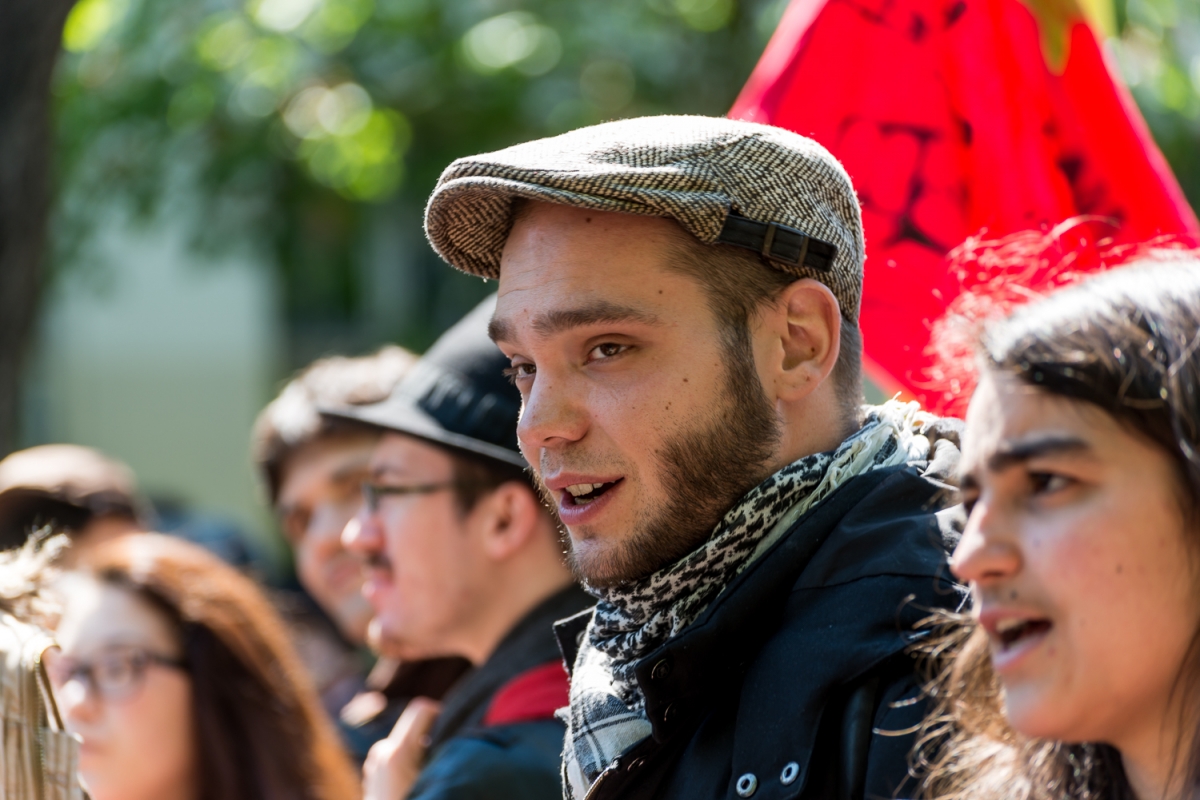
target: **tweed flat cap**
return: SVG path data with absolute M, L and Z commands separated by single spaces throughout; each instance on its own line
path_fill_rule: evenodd
M 511 229 L 514 198 L 526 198 L 585 208 L 672 218 L 704 244 L 726 243 L 759 251 L 773 267 L 798 276 L 814 278 L 830 286 L 847 320 L 856 321 L 861 297 L 864 251 L 860 209 L 849 177 L 839 162 L 815 141 L 779 128 L 730 119 L 695 116 L 657 116 L 609 122 L 455 161 L 443 172 L 426 208 L 425 229 L 433 248 L 453 267 L 482 277 L 499 278 L 501 252 Z

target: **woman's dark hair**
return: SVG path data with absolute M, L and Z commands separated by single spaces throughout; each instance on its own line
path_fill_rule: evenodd
M 1175 465 L 1180 506 L 1200 552 L 1200 314 L 1200 252 L 1160 251 L 1059 291 L 985 327 L 976 347 L 978 369 L 1000 372 L 1047 393 L 1086 403 L 1112 416 L 1129 431 L 1155 444 Z M 924 648 L 931 674 L 929 688 L 936 711 L 926 721 L 917 750 L 917 766 L 924 775 L 925 796 L 937 798 L 1059 798 L 1116 800 L 1133 797 L 1116 751 L 1102 744 L 1068 744 L 1020 736 L 1009 727 L 1003 715 L 1000 686 L 992 670 L 986 634 L 965 614 L 929 620 L 941 630 Z M 1200 727 L 1197 698 L 1200 681 L 1200 633 L 1196 631 L 1175 687 L 1186 698 L 1185 713 Z M 1179 753 L 1176 762 L 1192 786 L 1200 786 L 1200 762 L 1194 753 Z
M 158 534 L 132 534 L 101 546 L 88 557 L 85 569 L 100 582 L 129 590 L 161 610 L 177 627 L 193 689 L 192 703 L 197 749 L 198 800 L 349 800 L 359 795 L 358 779 L 318 701 L 317 695 L 288 641 L 279 617 L 252 581 L 196 545 Z
M 986 328 L 980 346 L 981 365 L 1013 376 L 1043 391 L 1096 405 L 1134 432 L 1146 437 L 1173 458 L 1184 492 L 1184 509 L 1193 515 L 1200 493 L 1200 349 L 1200 256 L 1165 258 L 1165 254 L 1100 275 L 1015 312 L 1009 319 Z

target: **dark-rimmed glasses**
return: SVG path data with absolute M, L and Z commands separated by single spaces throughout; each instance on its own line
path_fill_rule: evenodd
M 369 512 L 374 513 L 378 511 L 381 498 L 385 496 L 398 496 L 418 494 L 426 494 L 449 489 L 462 488 L 462 484 L 453 481 L 439 483 L 402 486 L 395 486 L 365 482 L 361 485 L 363 501 Z
M 69 683 L 78 682 L 89 691 L 95 692 L 107 701 L 121 701 L 133 695 L 143 683 L 147 670 L 154 665 L 183 671 L 187 670 L 186 663 L 182 660 L 166 656 L 140 647 L 130 646 L 115 646 L 107 649 L 89 659 L 79 659 L 67 656 L 56 650 L 48 651 L 44 659 L 47 676 L 56 692 L 61 692 Z

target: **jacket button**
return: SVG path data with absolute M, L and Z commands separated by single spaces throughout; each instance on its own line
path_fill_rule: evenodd
M 751 797 L 756 791 L 759 782 L 753 773 L 746 773 L 739 778 L 736 785 L 736 791 L 739 796 L 745 798 Z
M 665 724 L 670 722 L 675 717 L 676 703 L 669 703 L 662 713 L 662 722 Z
M 626 767 L 626 772 L 632 772 L 642 767 L 645 763 L 645 759 L 639 757 L 631 761 Z
M 659 681 L 663 680 L 669 676 L 671 672 L 671 663 L 666 659 L 661 659 L 652 668 L 650 676 L 651 680 L 655 681 Z
M 785 765 L 782 771 L 780 778 L 781 783 L 786 786 L 791 784 L 795 781 L 799 774 L 799 765 L 795 762 L 790 762 Z

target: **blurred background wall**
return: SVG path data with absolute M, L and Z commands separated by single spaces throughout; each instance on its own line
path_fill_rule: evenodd
M 285 365 L 282 355 L 284 335 L 277 278 L 264 259 L 245 252 L 208 259 L 190 250 L 178 221 L 153 228 L 108 225 L 90 245 L 97 262 L 90 273 L 73 272 L 56 282 L 45 301 L 25 389 L 24 434 L 29 443 L 65 441 L 93 446 L 127 462 L 139 476 L 145 491 L 167 512 L 189 506 L 236 524 L 245 531 L 262 532 L 264 518 L 245 451 L 249 426 Z
M 420 233 L 423 202 L 441 169 L 455 157 L 615 117 L 660 113 L 723 114 L 741 87 L 785 7 L 785 0 L 294 0 L 82 0 L 69 13 L 54 84 L 56 188 L 49 275 L 23 374 L 19 445 L 66 440 L 93 445 L 129 462 L 166 512 L 231 524 L 268 552 L 273 539 L 248 466 L 247 443 L 252 417 L 291 372 L 323 354 L 364 352 L 391 341 L 419 351 L 489 290 L 485 284 L 442 267 Z M 1200 5 L 1191 0 L 1092 0 L 1107 30 L 1108 47 L 1195 207 L 1200 200 Z

